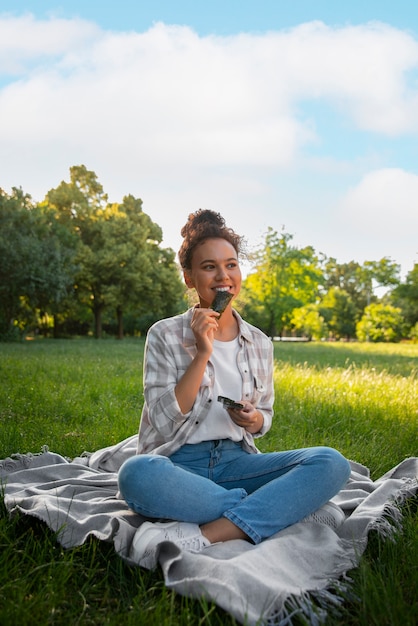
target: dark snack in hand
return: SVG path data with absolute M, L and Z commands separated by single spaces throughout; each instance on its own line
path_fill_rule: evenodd
M 218 396 L 217 400 L 223 404 L 224 408 L 228 409 L 229 408 L 241 410 L 244 408 L 244 404 L 241 403 L 224 396 Z
M 212 309 L 217 312 L 221 315 L 223 313 L 233 296 L 232 292 L 226 291 L 217 291 L 214 299 L 210 307 Z

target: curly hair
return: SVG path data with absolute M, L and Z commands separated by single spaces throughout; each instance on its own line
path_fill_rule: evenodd
M 208 239 L 213 238 L 222 238 L 229 242 L 234 248 L 238 256 L 244 256 L 244 238 L 236 233 L 232 229 L 227 227 L 224 219 L 220 213 L 206 209 L 200 209 L 195 212 L 188 215 L 188 220 L 181 230 L 183 241 L 178 254 L 180 264 L 183 270 L 190 270 L 191 268 L 193 253 L 196 247 Z

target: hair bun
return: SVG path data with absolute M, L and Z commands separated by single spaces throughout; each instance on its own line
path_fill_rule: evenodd
M 206 209 L 200 209 L 189 214 L 187 222 L 180 231 L 183 238 L 183 242 L 179 251 L 179 257 L 180 263 L 183 269 L 190 269 L 192 254 L 197 245 L 210 238 L 222 238 L 228 241 L 234 248 L 238 256 L 242 253 L 243 238 L 238 235 L 231 229 L 226 226 L 225 220 L 221 214 L 212 210 Z
M 202 230 L 202 227 L 209 225 L 214 225 L 221 229 L 225 228 L 225 221 L 220 213 L 207 209 L 200 209 L 195 212 L 188 215 L 188 220 L 181 230 L 182 237 L 186 237 L 193 230 Z

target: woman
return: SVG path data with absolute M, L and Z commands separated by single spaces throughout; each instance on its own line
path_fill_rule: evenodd
M 144 403 L 139 432 L 138 455 L 126 461 L 119 471 L 119 492 L 133 510 L 155 521 L 143 522 L 133 540 L 132 555 L 140 565 L 150 569 L 156 567 L 158 546 L 162 541 L 171 540 L 185 550 L 199 551 L 214 543 L 235 539 L 243 539 L 256 544 L 284 528 L 306 518 L 337 526 L 345 519 L 341 509 L 328 501 L 342 488 L 349 476 L 350 468 L 346 459 L 333 448 L 319 447 L 260 454 L 253 441 L 270 430 L 273 413 L 273 343 L 258 329 L 244 321 L 232 308 L 231 301 L 221 315 L 210 307 L 217 292 L 222 291 L 237 296 L 241 286 L 240 256 L 242 252 L 242 238 L 226 226 L 220 214 L 206 209 L 191 214 L 181 232 L 184 239 L 178 255 L 186 285 L 196 290 L 200 303 L 183 314 L 155 323 L 148 333 L 144 363 Z M 217 399 L 220 395 L 241 401 L 242 408 L 226 408 Z

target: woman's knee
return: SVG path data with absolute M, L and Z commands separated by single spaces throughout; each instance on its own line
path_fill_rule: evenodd
M 118 473 L 118 484 L 121 495 L 126 499 L 131 494 L 133 489 L 137 494 L 142 484 L 147 486 L 154 483 L 156 472 L 160 475 L 165 464 L 170 463 L 169 458 L 155 455 L 138 455 L 130 458 L 123 463 Z
M 327 471 L 332 472 L 333 477 L 343 485 L 346 483 L 350 475 L 351 469 L 348 460 L 337 450 L 331 447 L 324 447 L 315 448 L 317 450 L 322 462 L 325 466 Z

